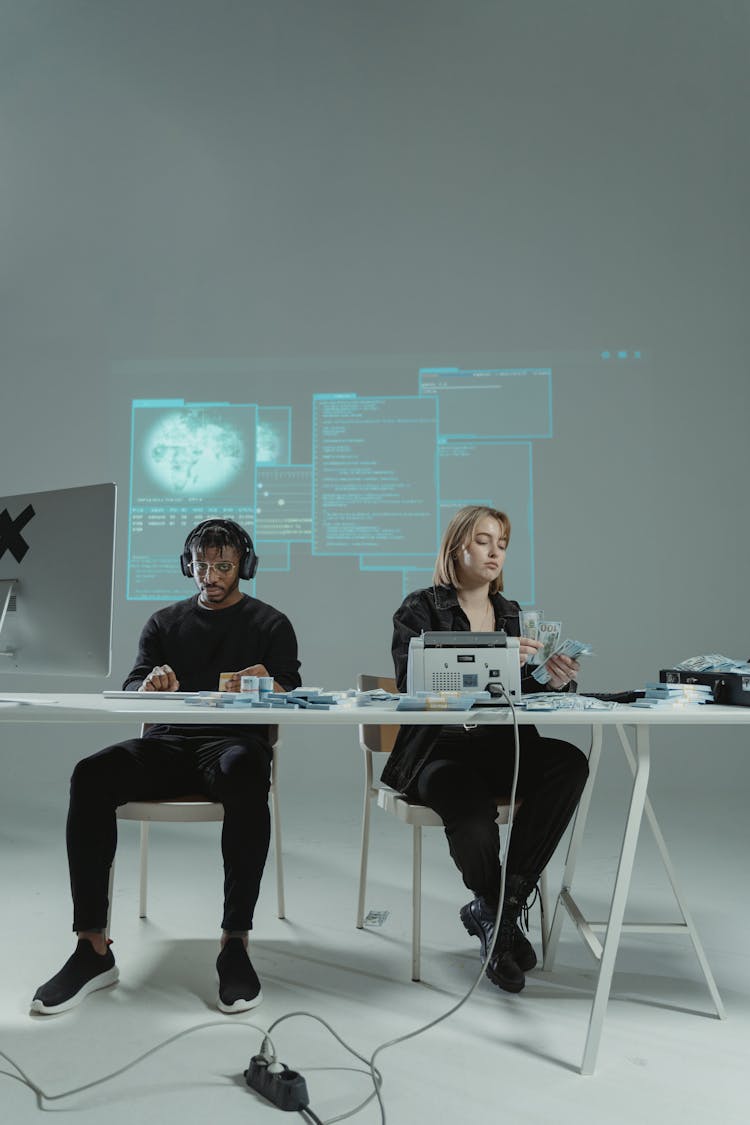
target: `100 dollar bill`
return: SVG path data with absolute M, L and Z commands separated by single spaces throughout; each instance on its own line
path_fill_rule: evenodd
M 554 652 L 560 641 L 562 626 L 561 621 L 541 621 L 539 624 L 538 633 L 536 639 L 544 645 L 535 655 L 530 662 L 532 665 L 539 666 L 543 664 Z
M 543 619 L 543 615 L 542 611 L 533 609 L 521 611 L 520 620 L 520 632 L 522 637 L 534 640 L 538 639 L 539 628 Z

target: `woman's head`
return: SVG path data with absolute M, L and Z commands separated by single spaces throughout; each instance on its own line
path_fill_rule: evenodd
M 489 583 L 489 592 L 494 593 L 503 589 L 503 574 L 504 552 L 498 557 L 498 543 L 507 547 L 510 536 L 511 525 L 508 516 L 501 511 L 484 505 L 470 505 L 462 508 L 454 515 L 443 535 L 433 574 L 433 582 L 437 584 L 459 586 L 466 571 L 481 572 Z M 482 557 L 487 550 L 490 556 L 484 564 Z M 497 569 L 492 566 L 493 557 L 497 562 Z

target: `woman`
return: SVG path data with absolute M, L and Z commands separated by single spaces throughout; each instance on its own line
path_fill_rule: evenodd
M 497 798 L 510 794 L 515 760 L 513 730 L 508 727 L 403 726 L 382 775 L 383 782 L 436 811 L 443 819 L 450 852 L 474 898 L 459 911 L 466 931 L 480 939 L 484 960 L 492 940 L 498 906 L 501 877 Z M 503 597 L 503 569 L 510 533 L 510 520 L 501 510 L 474 505 L 462 508 L 451 521 L 443 537 L 433 576 L 433 587 L 409 593 L 395 614 L 392 650 L 398 689 L 405 692 L 409 641 L 424 631 L 504 631 L 519 638 L 523 691 L 540 689 L 526 665 L 541 643 L 520 636 L 520 605 Z M 494 985 L 515 993 L 525 986 L 524 974 L 537 964 L 534 949 L 517 924 L 528 898 L 553 853 L 577 805 L 588 775 L 587 757 L 576 747 L 563 741 L 541 737 L 532 725 L 519 727 L 521 753 L 516 797 L 522 802 L 514 819 L 507 862 L 505 897 L 495 948 L 485 971 Z M 578 662 L 560 654 L 547 662 L 552 679 L 543 689 L 567 690 L 579 672 Z

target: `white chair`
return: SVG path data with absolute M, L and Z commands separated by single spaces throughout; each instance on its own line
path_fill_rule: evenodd
M 149 829 L 151 822 L 176 823 L 223 822 L 224 810 L 222 803 L 213 802 L 201 795 L 181 797 L 173 800 L 149 800 L 129 802 L 117 808 L 117 820 L 140 821 L 140 850 L 139 915 L 142 919 L 147 917 L 148 855 Z M 278 793 L 278 752 L 280 741 L 278 726 L 270 726 L 269 737 L 273 751 L 269 797 L 271 802 L 277 899 L 277 914 L 280 919 L 285 918 L 285 909 L 280 815 Z M 112 863 L 109 878 L 107 934 L 109 933 L 112 909 L 115 862 Z M 150 724 L 143 724 L 141 730 L 142 737 Z
M 421 897 L 422 829 L 426 827 L 444 827 L 441 817 L 429 807 L 411 802 L 403 794 L 373 780 L 373 755 L 391 753 L 399 727 L 394 725 L 359 724 L 359 742 L 364 755 L 365 774 L 361 845 L 359 889 L 356 926 L 361 930 L 364 926 L 364 918 L 372 801 L 376 800 L 379 807 L 412 827 L 412 980 L 420 981 L 421 945 Z M 547 878 L 545 870 L 540 876 L 539 897 L 543 959 L 546 953 L 549 914 Z M 359 674 L 357 682 L 360 691 L 379 689 L 389 692 L 397 691 L 394 678 Z M 498 801 L 498 824 L 508 824 L 510 804 Z

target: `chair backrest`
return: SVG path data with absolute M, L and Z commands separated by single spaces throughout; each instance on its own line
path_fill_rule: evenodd
M 399 727 L 394 725 L 361 724 L 360 729 L 360 738 L 363 748 L 372 752 L 383 753 L 390 753 L 393 748 Z M 393 677 L 374 676 L 366 674 L 360 674 L 357 678 L 357 686 L 360 691 L 368 691 L 378 689 L 392 693 L 396 693 L 396 683 Z

